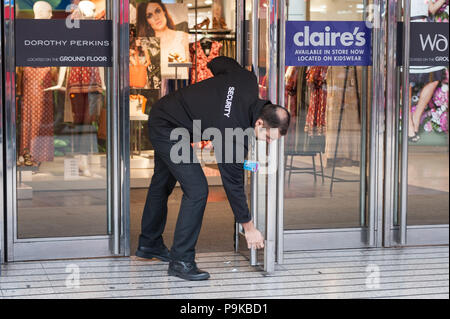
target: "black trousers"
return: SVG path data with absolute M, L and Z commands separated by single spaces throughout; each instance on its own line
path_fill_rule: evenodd
M 191 146 L 191 163 L 174 164 L 169 156 L 172 148 L 178 141 L 170 141 L 170 133 L 173 128 L 163 127 L 149 127 L 149 136 L 155 151 L 155 163 L 154 172 L 149 189 L 143 214 L 141 234 L 139 240 L 139 245 L 150 247 L 160 247 L 164 244 L 162 236 L 166 224 L 168 207 L 168 199 L 178 181 L 182 189 L 183 194 L 175 231 L 173 243 L 170 253 L 172 259 L 191 262 L 195 260 L 195 248 L 201 228 L 205 208 L 208 196 L 208 184 L 200 164 L 192 162 L 193 151 Z

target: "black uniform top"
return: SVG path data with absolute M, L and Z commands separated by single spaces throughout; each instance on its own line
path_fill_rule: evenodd
M 158 126 L 182 127 L 187 129 L 193 137 L 193 120 L 201 120 L 201 133 L 210 128 L 218 128 L 222 134 L 225 139 L 225 129 L 229 128 L 233 129 L 240 128 L 245 130 L 254 126 L 262 107 L 271 102 L 258 99 L 258 85 L 256 77 L 253 73 L 241 67 L 235 60 L 225 57 L 218 57 L 210 62 L 208 66 L 214 77 L 179 90 L 162 98 L 153 106 L 150 114 L 149 125 Z M 218 158 L 218 165 L 221 175 L 224 188 L 237 222 L 244 223 L 251 220 L 244 188 L 244 173 L 242 160 L 237 160 L 234 155 L 232 163 L 225 162 L 223 158 Z M 229 150 L 225 144 L 230 141 L 222 140 L 222 152 L 218 152 L 215 145 L 216 154 L 221 153 L 226 156 L 225 149 Z M 236 148 L 238 141 L 232 139 L 234 154 L 236 156 Z M 248 141 L 246 138 L 243 146 L 246 154 L 248 151 Z

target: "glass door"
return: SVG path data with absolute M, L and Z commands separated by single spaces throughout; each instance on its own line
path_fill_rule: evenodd
M 281 102 L 292 114 L 292 123 L 288 134 L 284 139 L 283 150 L 281 157 L 283 170 L 280 179 L 285 181 L 278 186 L 283 190 L 280 197 L 281 204 L 279 210 L 282 215 L 283 251 L 321 249 L 353 248 L 380 245 L 376 232 L 379 220 L 377 216 L 379 204 L 378 184 L 379 176 L 379 155 L 383 149 L 382 141 L 378 138 L 379 118 L 383 103 L 377 103 L 378 92 L 385 93 L 377 75 L 379 63 L 377 56 L 384 49 L 376 46 L 382 45 L 383 41 L 380 25 L 367 17 L 372 13 L 376 21 L 381 15 L 374 4 L 364 0 L 314 0 L 310 1 L 288 1 L 283 20 L 287 26 L 301 26 L 297 33 L 287 30 L 286 41 L 296 44 L 295 61 L 291 58 L 294 51 L 286 53 L 286 67 L 282 71 Z M 366 35 L 371 33 L 373 55 L 372 64 L 344 63 L 356 54 L 348 41 L 339 50 L 337 45 L 344 43 L 337 36 L 348 34 L 345 30 L 350 24 L 355 34 L 367 26 Z M 302 53 L 311 44 L 317 47 Z
M 448 117 L 448 66 L 448 26 L 449 12 L 448 1 L 405 0 L 397 2 L 392 1 L 390 5 L 390 34 L 401 36 L 392 38 L 392 56 L 397 56 L 387 65 L 392 78 L 388 81 L 393 87 L 389 89 L 387 121 L 392 143 L 389 150 L 393 155 L 386 163 L 393 173 L 385 182 L 393 188 L 393 196 L 387 198 L 393 214 L 386 213 L 386 244 L 391 246 L 400 245 L 449 244 L 449 148 Z
M 207 67 L 208 63 L 219 56 L 223 56 L 239 60 L 237 47 L 242 41 L 237 41 L 236 28 L 237 9 L 235 0 L 183 0 L 163 1 L 159 4 L 149 0 L 130 0 L 129 46 L 130 94 L 128 121 L 131 129 L 129 138 L 131 146 L 129 159 L 130 167 L 130 249 L 133 255 L 139 244 L 142 217 L 145 212 L 147 195 L 155 164 L 155 151 L 148 135 L 148 126 L 152 107 L 161 98 L 175 91 L 206 80 L 214 76 Z M 233 249 L 235 230 L 234 217 L 226 196 L 212 144 L 208 141 L 194 143 L 193 147 L 209 186 L 209 196 L 202 228 L 217 235 L 212 239 L 201 232 L 196 248 L 198 252 L 215 251 L 228 251 Z M 176 198 L 181 199 L 183 191 L 177 183 L 168 202 L 168 217 L 163 236 L 165 244 L 170 248 L 172 243 L 180 204 Z M 163 11 L 167 13 L 162 27 L 154 24 L 160 21 L 159 14 L 153 14 Z
M 265 249 L 260 251 L 253 249 L 248 251 L 242 228 L 237 224 L 237 250 L 248 257 L 251 265 L 263 268 L 266 273 L 272 273 L 275 269 L 277 245 L 277 198 L 277 179 L 278 143 L 274 142 L 269 144 L 254 140 L 253 139 L 249 154 L 249 160 L 258 161 L 260 165 L 258 172 L 247 175 L 247 182 L 248 195 L 254 224 L 262 233 L 265 238 Z M 261 0 L 241 2 L 242 13 L 241 18 L 242 38 L 244 45 L 241 49 L 243 53 L 241 63 L 249 69 L 254 71 L 258 80 L 260 98 L 271 100 L 274 104 L 277 99 L 277 88 L 278 34 L 277 30 L 278 26 L 279 6 L 279 1 Z
M 4 21 L 5 47 L 5 102 L 6 161 L 7 255 L 7 261 L 107 256 L 123 254 L 126 229 L 121 219 L 121 185 L 123 166 L 121 161 L 119 113 L 119 102 L 123 95 L 123 79 L 127 81 L 119 61 L 121 24 L 126 24 L 128 20 L 120 17 L 119 13 L 127 10 L 127 1 L 94 0 L 88 1 L 31 1 L 5 1 L 5 12 L 9 12 Z

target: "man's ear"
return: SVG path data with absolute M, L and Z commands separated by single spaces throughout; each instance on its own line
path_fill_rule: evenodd
M 264 121 L 261 119 L 257 119 L 257 121 L 255 123 L 255 127 L 263 127 L 264 125 Z

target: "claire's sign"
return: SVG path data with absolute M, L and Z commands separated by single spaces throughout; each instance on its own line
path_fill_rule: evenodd
M 47 20 L 21 19 L 15 20 L 16 66 L 42 67 L 47 66 L 71 66 L 112 67 L 112 22 L 109 20 L 80 20 L 75 23 L 62 19 Z
M 371 40 L 371 29 L 367 27 L 365 21 L 290 21 L 286 23 L 286 65 L 291 66 L 368 66 L 372 64 Z

